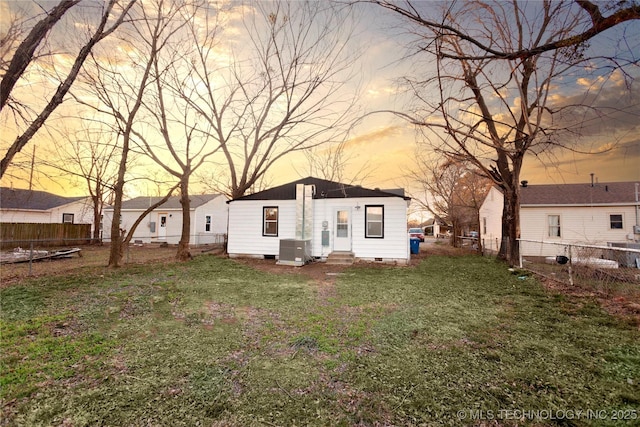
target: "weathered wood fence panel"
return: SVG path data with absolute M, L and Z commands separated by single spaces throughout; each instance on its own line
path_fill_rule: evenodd
M 91 224 L 67 224 L 57 223 L 53 224 L 43 223 L 0 223 L 0 246 L 4 249 L 19 246 L 27 246 L 33 241 L 35 246 L 57 246 L 91 244 Z

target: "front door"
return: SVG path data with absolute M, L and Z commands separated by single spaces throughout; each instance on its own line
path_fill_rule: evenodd
M 340 209 L 336 211 L 334 231 L 334 251 L 351 251 L 351 233 L 350 214 L 350 210 L 346 209 Z
M 158 240 L 166 240 L 167 232 L 167 218 L 169 216 L 165 213 L 159 213 L 158 216 L 158 223 L 157 236 Z

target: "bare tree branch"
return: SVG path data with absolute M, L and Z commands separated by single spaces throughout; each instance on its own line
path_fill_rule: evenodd
M 108 28 L 107 25 L 111 18 L 111 13 L 118 0 L 110 0 L 106 6 L 102 15 L 100 22 L 89 41 L 84 45 L 78 54 L 67 76 L 64 80 L 58 87 L 51 99 L 38 116 L 28 127 L 24 133 L 17 137 L 10 147 L 0 163 L 0 178 L 4 175 L 14 157 L 29 141 L 44 124 L 56 107 L 61 104 L 65 96 L 70 89 L 78 74 L 84 62 L 95 45 L 115 31 L 122 23 L 136 0 L 130 0 L 123 8 L 120 14 Z

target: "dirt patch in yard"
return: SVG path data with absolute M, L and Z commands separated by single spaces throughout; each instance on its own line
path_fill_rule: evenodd
M 81 252 L 67 259 L 45 260 L 32 263 L 31 268 L 28 262 L 15 264 L 6 264 L 0 265 L 0 288 L 12 285 L 28 278 L 47 277 L 73 274 L 82 268 L 85 273 L 89 269 L 89 273 L 102 274 L 107 268 L 109 256 L 109 245 L 102 246 L 80 246 Z M 122 267 L 129 265 L 174 262 L 177 249 L 175 246 L 161 247 L 157 245 L 148 245 L 136 246 L 132 245 L 125 254 Z M 211 247 L 204 246 L 192 249 L 193 256 L 202 253 L 215 253 Z

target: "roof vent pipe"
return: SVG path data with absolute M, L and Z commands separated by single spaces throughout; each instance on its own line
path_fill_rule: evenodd
M 590 173 L 591 179 L 591 187 L 594 187 L 594 175 L 595 175 L 594 173 Z
M 528 181 L 526 180 L 522 180 L 521 183 L 522 187 L 527 187 L 528 185 Z

